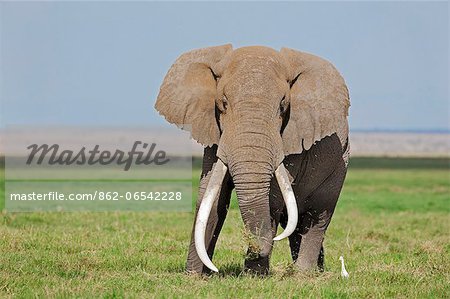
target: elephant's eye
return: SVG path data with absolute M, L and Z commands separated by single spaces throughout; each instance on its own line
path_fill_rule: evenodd
M 215 74 L 212 68 L 210 68 L 208 69 L 212 72 L 211 73 L 216 81 L 218 81 L 219 78 L 220 80 L 220 76 Z
M 227 95 L 223 95 L 221 101 L 219 101 L 219 105 L 218 105 L 219 110 L 223 113 L 227 110 L 228 104 L 228 100 L 226 96 Z
M 280 114 L 284 114 L 286 110 L 287 106 L 286 99 L 286 95 L 284 95 L 280 102 L 280 108 L 279 106 Z

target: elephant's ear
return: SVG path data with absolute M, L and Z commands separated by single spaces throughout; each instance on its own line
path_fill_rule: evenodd
M 301 52 L 286 48 L 282 48 L 280 52 L 286 62 L 289 73 L 289 79 L 291 83 L 290 100 L 290 116 L 289 121 L 283 132 L 282 138 L 286 155 L 291 154 L 300 153 L 304 150 L 308 150 L 313 144 L 325 137 L 336 133 L 344 147 L 346 142 L 348 133 L 348 124 L 347 119 L 350 103 L 348 90 L 343 78 L 331 63 L 319 57 L 306 53 Z
M 181 55 L 170 68 L 162 83 L 155 107 L 158 112 L 165 117 L 167 121 L 178 126 L 182 129 L 190 131 L 193 139 L 205 146 L 210 146 L 219 142 L 220 132 L 215 116 L 216 79 L 216 75 L 213 71 L 226 54 L 232 51 L 232 45 L 225 45 L 194 50 Z

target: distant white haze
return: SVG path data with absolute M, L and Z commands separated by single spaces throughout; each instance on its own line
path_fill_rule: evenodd
M 42 128 L 28 129 L 24 127 L 11 130 L 0 130 L 0 139 L 2 143 L 0 154 L 13 156 L 26 155 L 30 152 L 25 146 L 32 144 L 46 144 L 60 143 L 64 149 L 80 149 L 83 145 L 91 149 L 93 144 L 100 144 L 103 149 L 114 150 L 118 143 L 125 150 L 129 149 L 136 140 L 147 142 L 156 139 L 159 146 L 170 153 L 185 156 L 192 152 L 192 156 L 201 156 L 204 148 L 194 140 L 189 141 L 189 134 L 180 130 L 174 126 L 168 129 L 137 128 L 133 134 L 133 129 L 89 128 L 47 128 L 43 130 Z M 350 132 L 350 140 L 351 156 L 355 157 L 368 156 L 399 157 L 450 157 L 450 133 L 385 132 Z M 92 132 L 88 134 L 79 132 Z M 69 134 L 66 132 L 74 132 Z
M 438 133 L 410 132 L 352 132 L 350 136 L 351 156 L 374 156 L 397 157 L 450 157 L 450 134 L 447 132 Z

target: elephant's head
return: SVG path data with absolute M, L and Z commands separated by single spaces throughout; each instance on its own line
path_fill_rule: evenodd
M 234 183 L 243 220 L 246 227 L 255 237 L 255 249 L 260 256 L 270 255 L 273 236 L 269 205 L 269 191 L 271 179 L 275 175 L 282 191 L 287 207 L 289 219 L 286 229 L 277 239 L 287 237 L 297 226 L 297 208 L 287 173 L 282 163 L 285 155 L 299 153 L 310 148 L 315 142 L 335 132 L 343 141 L 347 135 L 348 92 L 343 79 L 330 63 L 316 56 L 284 48 L 279 52 L 266 47 L 246 47 L 233 50 L 231 44 L 196 50 L 183 54 L 170 69 L 163 82 L 155 107 L 169 122 L 190 130 L 194 139 L 205 146 L 218 145 L 217 155 L 219 159 L 215 167 L 197 217 L 195 242 L 199 256 L 208 268 L 216 270 L 207 256 L 204 244 L 204 231 L 212 203 L 228 169 Z

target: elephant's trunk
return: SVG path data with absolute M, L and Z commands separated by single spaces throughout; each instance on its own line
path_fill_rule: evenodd
M 268 270 L 269 257 L 272 249 L 273 241 L 273 230 L 270 213 L 269 196 L 269 190 L 271 177 L 264 173 L 258 173 L 257 167 L 263 168 L 263 165 L 257 165 L 260 163 L 255 163 L 249 162 L 247 166 L 243 166 L 248 163 L 237 164 L 239 168 L 246 167 L 247 172 L 241 174 L 239 169 L 231 172 L 235 183 L 235 188 L 241 214 L 245 228 L 245 236 L 249 244 L 246 260 L 246 267 L 265 275 Z
M 269 195 L 270 183 L 273 174 L 272 155 L 269 149 L 255 143 L 255 136 L 235 136 L 240 139 L 239 146 L 235 149 L 230 150 L 227 161 L 232 178 L 234 183 L 239 206 L 249 243 L 248 259 L 268 259 L 272 248 L 272 241 L 273 235 L 271 223 L 269 200 Z
M 267 123 L 263 123 L 265 119 L 253 119 L 250 123 L 244 122 L 240 123 L 232 130 L 223 133 L 218 155 L 226 161 L 234 183 L 242 218 L 244 223 L 249 244 L 246 262 L 247 267 L 262 273 L 267 273 L 269 258 L 272 248 L 274 233 L 270 213 L 269 196 L 270 184 L 276 168 L 282 160 L 280 134 L 274 130 L 268 129 Z M 231 131 L 234 135 L 227 135 Z

